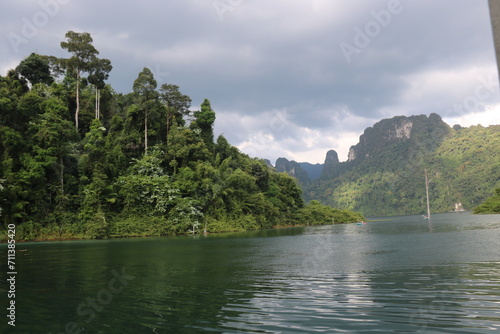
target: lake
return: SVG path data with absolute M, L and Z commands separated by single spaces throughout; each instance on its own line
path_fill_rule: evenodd
M 18 243 L 16 259 L 16 328 L 7 326 L 6 284 L 2 284 L 0 290 L 3 312 L 0 333 L 301 333 L 489 333 L 500 329 L 500 215 L 483 216 L 450 213 L 433 215 L 431 222 L 419 216 L 374 218 L 364 226 L 355 224 L 299 227 L 216 235 L 59 242 Z M 7 245 L 1 244 L 1 282 L 6 282 Z

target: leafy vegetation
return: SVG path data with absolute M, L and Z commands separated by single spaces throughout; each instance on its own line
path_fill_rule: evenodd
M 487 199 L 481 204 L 474 209 L 474 213 L 477 214 L 483 214 L 500 213 L 500 188 L 496 188 L 498 189 L 495 189 L 495 194 L 491 197 Z
M 462 208 L 471 210 L 492 194 L 492 190 L 500 186 L 500 126 L 473 126 L 466 129 L 455 125 L 452 129 L 435 114 L 427 116 L 398 117 L 384 120 L 367 129 L 360 139 L 360 143 L 351 148 L 351 161 L 326 165 L 321 179 L 304 185 L 305 199 L 318 199 L 323 203 L 361 212 L 367 216 L 418 214 L 424 213 L 426 209 L 424 170 L 429 170 L 430 206 L 432 212 L 445 212 Z M 491 211 L 494 200 L 489 200 L 487 207 L 481 206 L 482 210 Z
M 61 46 L 72 54 L 68 59 L 32 54 L 5 77 L 0 77 L 0 220 L 3 231 L 10 224 L 16 224 L 17 239 L 84 238 L 101 238 L 247 230 L 308 223 L 339 223 L 356 221 L 363 218 L 357 214 L 325 207 L 316 202 L 305 206 L 296 180 L 269 167 L 262 160 L 250 158 L 231 145 L 222 135 L 215 139 L 213 129 L 216 115 L 208 99 L 204 100 L 199 110 L 191 111 L 191 98 L 181 93 L 177 85 L 163 84 L 159 89 L 151 71 L 145 67 L 133 83 L 129 94 L 118 94 L 104 82 L 112 68 L 110 60 L 97 58 L 98 52 L 92 45 L 92 39 L 88 33 L 68 32 Z
M 350 223 L 359 222 L 364 220 L 364 217 L 360 214 L 347 210 L 341 210 L 337 209 L 327 206 L 322 205 L 319 201 L 313 200 L 305 207 L 300 210 L 300 217 L 302 221 L 306 222 L 311 225 L 324 224 L 334 224 L 335 222 Z

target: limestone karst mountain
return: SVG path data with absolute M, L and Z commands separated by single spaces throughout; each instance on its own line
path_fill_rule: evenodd
M 340 163 L 336 152 L 331 150 L 327 152 L 320 179 L 307 181 L 309 177 L 299 163 L 290 162 L 290 166 L 294 166 L 293 173 L 289 170 L 283 169 L 301 182 L 305 200 L 317 199 L 335 207 L 359 211 L 366 215 L 418 214 L 425 211 L 425 194 L 424 169 L 428 169 L 430 180 L 431 211 L 436 212 L 454 211 L 457 205 L 466 210 L 471 210 L 486 198 L 492 195 L 495 188 L 500 187 L 500 126 L 462 128 L 458 126 L 451 127 L 443 121 L 439 115 L 433 113 L 429 115 L 401 116 L 382 120 L 365 130 L 359 139 L 358 143 L 350 148 L 347 161 Z

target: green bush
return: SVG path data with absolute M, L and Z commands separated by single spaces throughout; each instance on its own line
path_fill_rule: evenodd
M 178 232 L 173 224 L 163 217 L 145 216 L 132 216 L 124 218 L 118 218 L 109 225 L 109 237 L 136 237 L 155 236 L 172 235 Z
M 478 206 L 474 209 L 473 213 L 478 214 L 500 213 L 500 188 L 495 189 L 495 195 L 485 200 L 482 204 Z
M 326 224 L 332 224 L 351 223 L 358 222 L 364 220 L 364 218 L 361 214 L 357 213 L 347 210 L 341 210 L 337 209 L 327 206 L 323 205 L 318 201 L 312 200 L 308 205 L 301 209 L 298 216 L 298 220 L 304 222 L 311 225 Z

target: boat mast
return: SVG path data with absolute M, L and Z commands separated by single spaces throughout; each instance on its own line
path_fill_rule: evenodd
M 425 179 L 426 191 L 427 209 L 427 218 L 430 219 L 430 212 L 429 195 L 428 178 L 427 173 L 427 169 L 424 169 L 425 173 Z

